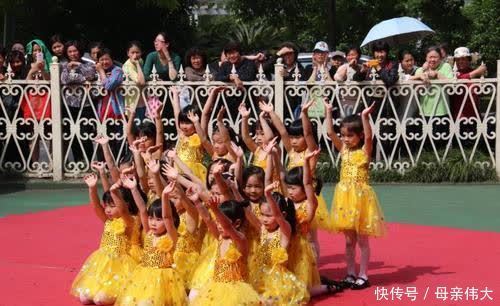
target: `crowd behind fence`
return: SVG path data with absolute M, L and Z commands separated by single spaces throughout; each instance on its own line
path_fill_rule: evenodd
M 279 72 L 271 82 L 259 70 L 256 81 L 242 83 L 243 87 L 212 81 L 207 70 L 206 81 L 190 82 L 184 80 L 182 67 L 179 71 L 180 80 L 174 82 L 157 80 L 153 68 L 153 78 L 142 87 L 128 80 L 127 75 L 121 85 L 113 90 L 106 90 L 99 81 L 76 85 L 61 85 L 60 80 L 60 68 L 56 60 L 50 67 L 51 80 L 13 80 L 8 77 L 0 84 L 0 172 L 58 180 L 81 176 L 90 171 L 90 161 L 102 158 L 94 139 L 100 135 L 109 137 L 114 158 L 117 162 L 128 150 L 126 127 L 127 116 L 107 116 L 113 104 L 109 103 L 104 110 L 98 108 L 96 101 L 107 98 L 122 97 L 135 107 L 144 105 L 146 113 L 144 120 L 148 120 L 150 101 L 159 101 L 162 105 L 162 118 L 166 143 L 173 146 L 177 138 L 170 100 L 173 85 L 181 92 L 181 104 L 196 104 L 201 110 L 212 87 L 226 85 L 228 89 L 218 96 L 211 118 L 212 123 L 221 107 L 226 108 L 226 122 L 235 133 L 239 133 L 242 119 L 237 107 L 243 100 L 252 112 L 251 125 L 257 121 L 259 112 L 258 101 L 264 99 L 273 103 L 276 112 L 286 124 L 290 124 L 300 112 L 296 110 L 304 101 L 312 99 L 318 101 L 308 113 L 316 126 L 318 140 L 327 164 L 339 167 L 339 154 L 334 150 L 326 133 L 322 100 L 326 98 L 333 104 L 334 124 L 338 129 L 342 117 L 351 113 L 358 113 L 373 102 L 378 104 L 371 118 L 375 148 L 371 164 L 372 169 L 391 169 L 403 173 L 421 163 L 431 166 L 446 161 L 451 151 L 458 151 L 464 162 L 487 168 L 494 168 L 500 177 L 500 148 L 499 129 L 500 84 L 497 73 L 495 78 L 435 80 L 425 83 L 417 81 L 399 81 L 389 88 L 377 80 L 358 82 L 353 81 L 339 82 L 325 80 L 314 82 L 299 81 L 299 77 L 295 75 L 295 81 L 285 81 Z M 81 103 L 76 107 L 67 102 L 77 96 Z M 445 112 L 438 113 L 439 103 L 443 103 Z M 274 67 L 277 73 L 282 65 L 278 63 Z M 124 108 L 117 113 L 128 113 Z M 213 125 L 209 124 L 209 136 Z

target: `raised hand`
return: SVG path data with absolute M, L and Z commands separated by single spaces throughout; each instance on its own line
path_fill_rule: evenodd
M 128 189 L 134 189 L 136 186 L 137 188 L 137 181 L 134 175 L 121 175 L 121 180 L 124 187 Z
M 144 136 L 135 140 L 132 145 L 134 147 L 140 152 L 145 152 L 146 148 L 144 146 L 144 142 L 145 142 L 147 138 Z
M 212 166 L 213 175 L 214 174 L 220 174 L 222 173 L 224 169 L 224 165 L 220 162 L 219 162 Z
M 91 168 L 101 173 L 105 171 L 106 164 L 104 162 L 96 161 L 92 161 L 91 166 Z
M 119 189 L 122 185 L 122 181 L 120 180 L 119 180 L 113 184 L 110 188 L 110 191 L 115 191 Z
M 242 116 L 242 118 L 248 118 L 250 115 L 251 111 L 248 109 L 246 107 L 244 102 L 242 102 L 239 106 L 238 111 L 239 109 L 239 111 Z
M 315 103 L 315 100 L 311 100 L 303 104 L 301 109 L 303 113 L 304 112 L 307 112 L 310 107 Z
M 212 195 L 209 200 L 207 204 L 208 207 L 212 209 L 216 209 L 219 205 L 220 204 L 220 200 L 218 196 L 214 195 Z
M 212 92 L 215 94 L 217 94 L 229 88 L 226 86 L 218 86 L 214 88 L 213 87 Z
M 197 203 L 195 202 L 199 201 L 199 193 L 200 191 L 195 189 L 195 187 L 191 186 L 186 190 L 186 195 L 193 203 Z
M 279 183 L 278 181 L 274 181 L 274 182 L 266 186 L 264 191 L 266 192 L 264 193 L 271 193 L 271 192 L 279 187 Z
M 176 86 L 171 86 L 170 89 L 171 94 L 172 92 L 172 96 L 179 96 L 180 92 L 180 89 Z
M 176 183 L 172 181 L 170 181 L 164 188 L 162 193 L 165 195 L 168 195 L 174 190 L 175 186 Z
M 96 187 L 97 183 L 97 175 L 95 174 L 89 174 L 83 177 L 84 181 L 90 189 Z
M 325 107 L 325 113 L 332 113 L 333 108 L 332 103 L 331 104 L 328 100 L 328 98 L 324 98 L 323 101 L 323 103 Z
M 221 121 L 225 118 L 224 117 L 226 111 L 225 107 L 221 107 L 221 108 L 218 113 L 217 116 L 217 121 Z
M 274 137 L 263 149 L 263 151 L 267 153 L 268 154 L 270 153 L 276 144 L 277 140 L 278 137 Z
M 240 158 L 244 156 L 244 152 L 242 148 L 234 143 L 235 142 L 231 142 L 231 147 L 234 153 L 235 153 L 238 158 Z
M 193 111 L 189 111 L 187 115 L 188 119 L 193 123 L 199 122 L 199 118 L 198 114 L 197 114 L 194 112 Z
M 267 113 L 271 113 L 273 110 L 274 109 L 272 104 L 271 102 L 267 103 L 266 103 L 263 101 L 259 101 L 259 107 L 261 111 Z
M 148 167 L 151 172 L 151 173 L 155 174 L 159 173 L 160 169 L 160 165 L 159 160 L 151 159 L 150 159 L 147 164 Z
M 372 113 L 374 111 L 375 107 L 375 102 L 372 102 L 372 103 L 369 107 L 364 109 L 362 112 L 362 116 L 364 117 L 368 117 L 368 115 Z
M 109 142 L 109 138 L 107 136 L 103 135 L 100 135 L 96 137 L 94 141 L 99 144 L 102 145 L 104 145 L 108 143 Z
M 168 179 L 172 181 L 176 181 L 179 174 L 177 169 L 176 169 L 168 164 L 164 164 L 162 167 L 162 172 Z
M 319 148 L 316 150 L 311 152 L 307 152 L 305 156 L 305 159 L 308 160 L 314 157 L 319 155 L 321 150 Z

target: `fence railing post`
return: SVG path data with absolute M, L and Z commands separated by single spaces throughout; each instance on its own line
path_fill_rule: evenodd
M 282 60 L 280 57 L 274 67 L 275 83 L 274 94 L 275 94 L 274 98 L 275 104 L 274 106 L 275 112 L 282 121 L 285 122 L 284 113 L 284 81 L 282 73 L 282 69 L 284 69 L 284 65 L 282 64 Z M 283 159 L 284 155 L 282 142 L 280 144 L 282 155 L 282 161 Z
M 500 60 L 497 60 L 496 87 L 496 122 L 495 149 L 495 164 L 497 176 L 498 179 L 500 179 Z
M 59 65 L 57 57 L 53 56 L 50 71 L 51 78 L 50 82 L 51 90 L 51 100 L 52 122 L 52 145 L 53 179 L 55 181 L 61 181 L 63 178 L 63 158 L 62 125 L 61 103 L 60 72 Z

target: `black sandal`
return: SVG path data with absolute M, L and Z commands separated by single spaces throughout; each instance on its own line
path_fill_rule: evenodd
M 363 277 L 358 277 L 356 280 L 356 281 L 351 287 L 352 290 L 361 290 L 370 287 L 370 283 L 369 283 L 368 279 L 362 278 Z M 361 284 L 358 284 L 359 279 L 361 282 Z
M 320 276 L 321 282 L 321 284 L 326 285 L 329 292 L 330 292 L 334 293 L 343 291 L 344 289 L 341 283 L 342 282 L 335 281 L 328 278 L 324 276 Z
M 343 291 L 344 290 L 342 286 L 334 284 L 335 283 L 328 283 L 330 284 L 326 284 L 326 286 L 328 293 L 333 294 L 335 294 Z
M 346 275 L 342 281 L 340 283 L 340 287 L 341 285 L 343 289 L 351 288 L 352 286 L 356 281 L 356 276 L 352 275 Z

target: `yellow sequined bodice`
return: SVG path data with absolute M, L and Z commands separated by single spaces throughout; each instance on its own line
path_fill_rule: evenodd
M 265 170 L 266 169 L 267 161 L 267 155 L 262 153 L 262 149 L 259 147 L 257 147 L 257 148 L 253 155 L 252 161 L 252 165 L 259 167 Z
M 252 210 L 252 211 L 257 218 L 260 218 L 261 214 L 260 205 L 260 203 L 254 203 L 252 202 L 250 206 Z
M 305 200 L 295 205 L 296 209 L 296 217 L 297 225 L 296 223 L 297 233 L 300 234 L 305 235 L 309 233 L 310 225 L 309 221 L 308 223 L 307 209 L 306 204 L 307 206 L 307 200 Z
M 201 139 L 196 133 L 188 137 L 183 136 L 179 136 L 179 139 L 176 148 L 176 152 L 179 158 L 185 163 L 201 163 L 203 159 L 203 150 L 201 144 Z
M 144 242 L 144 251 L 143 256 L 141 262 L 142 265 L 147 267 L 162 268 L 167 268 L 172 266 L 173 262 L 173 243 L 171 239 L 166 235 L 158 237 L 154 236 L 152 233 L 148 233 L 145 237 Z
M 226 252 L 222 257 L 220 254 L 220 247 L 221 243 L 219 243 L 218 254 L 217 258 L 215 262 L 213 280 L 216 282 L 227 282 L 244 281 L 246 277 L 246 264 L 242 255 L 234 245 L 232 242 Z
M 105 222 L 104 231 L 101 240 L 100 244 L 100 248 L 106 250 L 111 254 L 116 256 L 120 256 L 126 254 L 130 246 L 129 240 L 125 232 L 126 227 L 125 222 L 120 218 L 116 218 L 118 219 L 108 220 Z
M 369 160 L 365 153 L 363 149 L 352 150 L 346 149 L 343 150 L 341 157 L 342 159 L 341 165 L 340 182 L 361 183 L 367 183 L 369 179 Z
M 201 241 L 198 228 L 193 234 L 187 230 L 186 217 L 186 212 L 180 215 L 180 222 L 178 228 L 178 232 L 179 236 L 177 242 L 176 249 L 177 251 L 189 253 L 194 252 L 199 252 L 200 250 L 202 241 Z
M 280 237 L 280 233 L 279 229 L 278 229 L 271 233 L 269 232 L 263 227 L 261 231 L 260 243 L 259 250 L 259 259 L 261 266 L 270 266 L 278 264 L 285 264 L 288 259 L 287 251 L 281 245 Z
M 288 171 L 293 168 L 296 167 L 303 167 L 306 153 L 307 150 L 305 150 L 301 152 L 296 152 L 296 151 L 292 149 L 288 154 L 288 160 L 287 169 Z

